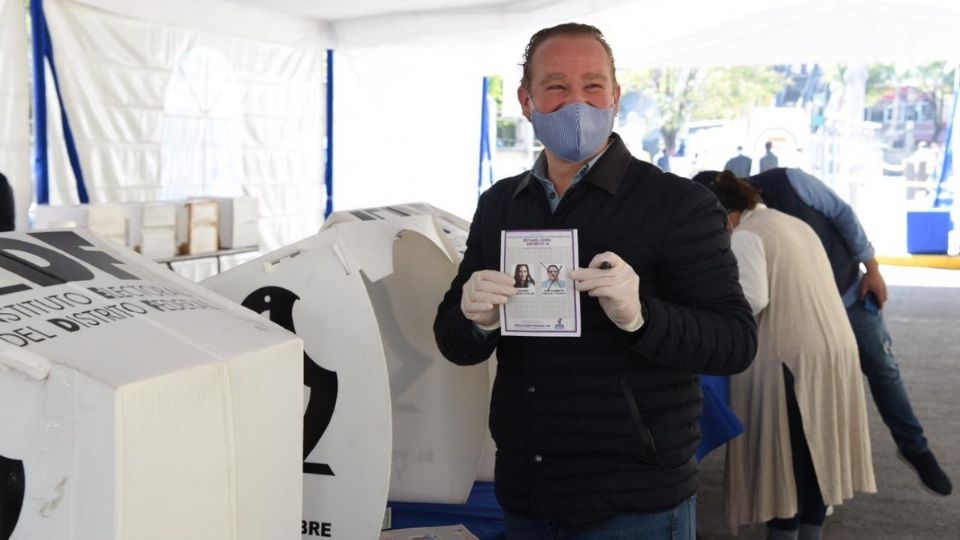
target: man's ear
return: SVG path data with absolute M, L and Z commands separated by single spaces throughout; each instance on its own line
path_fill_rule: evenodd
M 621 95 L 621 86 L 617 83 L 614 88 L 613 105 L 615 109 L 615 114 L 619 114 L 620 103 Z
M 530 95 L 522 85 L 517 88 L 517 97 L 522 109 L 523 116 L 530 122 L 532 117 L 532 104 L 531 106 L 532 99 Z

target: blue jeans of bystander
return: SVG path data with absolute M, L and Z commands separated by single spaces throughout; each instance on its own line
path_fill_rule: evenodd
M 660 513 L 619 515 L 586 528 L 575 528 L 557 522 L 532 520 L 505 512 L 507 528 L 506 540 L 693 540 L 696 536 L 696 495 L 672 509 Z
M 923 428 L 914 413 L 893 352 L 891 338 L 888 332 L 881 312 L 875 312 L 867 309 L 862 300 L 857 300 L 854 304 L 846 308 L 856 339 L 859 351 L 861 368 L 868 381 L 874 401 L 883 420 L 889 429 L 900 451 L 904 454 L 916 455 L 927 450 L 927 441 L 923 433 Z

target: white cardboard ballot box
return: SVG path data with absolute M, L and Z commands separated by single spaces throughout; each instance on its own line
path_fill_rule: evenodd
M 460 262 L 466 249 L 466 242 L 469 232 L 470 224 L 467 220 L 429 204 L 421 202 L 415 202 L 379 207 L 349 210 L 333 213 L 323 224 L 323 229 L 336 226 L 343 223 L 360 223 L 370 221 L 395 221 L 417 216 L 431 216 L 449 253 L 456 254 L 456 264 Z M 496 446 L 488 430 L 484 429 L 485 434 L 481 454 L 477 468 L 477 480 L 486 481 L 493 481 L 494 477 Z M 492 383 L 495 378 L 497 361 L 495 354 L 486 362 L 492 391 Z M 443 285 L 449 285 L 449 278 Z M 445 292 L 445 287 L 441 292 Z
M 302 533 L 309 539 L 311 527 L 322 532 L 325 524 L 332 539 L 377 538 L 389 492 L 390 500 L 455 503 L 464 502 L 475 479 L 489 400 L 487 367 L 457 367 L 442 358 L 433 339 L 432 324 L 437 305 L 455 271 L 457 255 L 431 215 L 408 215 L 395 222 L 343 220 L 316 235 L 239 266 L 202 283 L 212 289 L 259 312 L 279 298 L 294 298 L 292 319 L 286 319 L 304 339 L 307 356 L 326 371 L 336 373 L 338 391 L 331 418 L 305 461 Z M 308 473 L 315 464 L 328 465 L 332 474 Z M 310 432 L 312 420 L 305 416 L 305 432 Z
M 332 214 L 321 229 L 338 231 L 367 278 L 367 289 L 375 309 L 389 369 L 392 400 L 394 454 L 390 486 L 390 501 L 457 503 L 465 501 L 476 477 L 487 421 L 490 379 L 487 365 L 457 366 L 443 358 L 436 345 L 432 329 L 437 307 L 455 274 L 461 255 L 459 238 L 465 239 L 469 224 L 464 220 L 424 203 L 411 203 L 386 207 L 347 211 Z
M 0 494 L 5 509 L 18 508 L 10 539 L 113 540 L 250 540 L 296 538 L 301 500 L 302 392 L 302 341 L 296 336 L 127 249 L 79 230 L 0 234 L 0 452 L 0 465 L 13 473 L 22 488 Z
M 378 334 L 376 316 L 367 294 L 359 267 L 340 244 L 336 232 L 325 232 L 285 247 L 204 281 L 203 285 L 299 334 L 305 341 L 303 389 L 306 405 L 302 415 L 304 427 L 302 533 L 304 538 L 324 537 L 345 540 L 377 537 L 385 509 L 389 477 L 391 448 L 390 391 L 383 348 Z
M 414 216 L 431 216 L 438 230 L 443 233 L 440 238 L 448 252 L 457 254 L 457 265 L 466 249 L 466 240 L 469 233 L 470 222 L 456 215 L 426 203 L 420 202 L 413 202 L 380 207 L 349 210 L 335 212 L 328 217 L 323 224 L 322 230 L 342 223 L 372 221 L 393 221 Z

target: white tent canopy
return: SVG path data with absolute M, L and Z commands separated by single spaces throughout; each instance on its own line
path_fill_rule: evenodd
M 68 114 L 72 121 L 90 194 L 94 201 L 145 198 L 161 193 L 171 174 L 187 188 L 210 189 L 208 174 L 225 175 L 240 191 L 257 195 L 263 202 L 265 247 L 272 248 L 309 235 L 318 228 L 323 208 L 324 89 L 323 56 L 328 48 L 335 50 L 334 136 L 334 198 L 337 210 L 421 199 L 469 218 L 476 200 L 482 75 L 501 74 L 514 81 L 525 42 L 536 29 L 572 19 L 600 26 L 615 49 L 618 66 L 767 64 L 806 61 L 896 61 L 955 60 L 960 47 L 960 5 L 936 0 L 771 0 L 645 2 L 625 0 L 506 1 L 490 0 L 354 0 L 347 2 L 288 0 L 173 0 L 159 4 L 125 0 L 47 0 L 45 4 Z M 30 104 L 19 88 L 0 90 L 0 117 L 11 119 L 0 134 L 0 169 L 30 171 L 22 143 L 29 128 L 22 112 Z M 0 0 L 0 25 L 0 36 L 20 35 L 5 31 L 23 20 L 21 1 Z M 53 148 L 53 192 L 69 203 L 72 180 Z M 6 46 L 0 53 L 0 65 L 13 66 L 3 79 L 29 80 L 25 62 L 9 59 L 26 51 Z M 212 81 L 193 102 L 197 80 Z M 180 136 L 180 149 L 162 142 Z M 189 156 L 187 161 L 168 162 L 169 157 Z M 30 185 L 19 177 L 16 186 Z
M 557 1 L 449 0 L 363 0 L 347 2 L 309 2 L 301 0 L 227 0 L 242 4 L 313 19 L 321 23 L 331 46 L 340 49 L 402 44 L 442 44 L 452 48 L 470 47 L 482 42 L 485 56 L 490 57 L 490 46 L 501 40 L 523 43 L 533 30 L 571 19 L 596 24 L 608 36 L 622 65 L 702 65 L 763 64 L 818 61 L 904 61 L 941 60 L 960 51 L 960 4 L 936 0 L 734 0 L 727 2 L 684 0 L 657 3 L 632 0 Z M 520 51 L 510 49 L 508 61 L 516 61 Z
M 655 42 L 636 40 L 621 43 L 618 54 L 637 64 L 679 66 L 751 65 L 826 62 L 894 62 L 913 63 L 936 60 L 960 60 L 960 4 L 933 0 L 816 0 L 803 2 L 767 2 L 755 9 L 730 12 L 696 29 L 685 28 L 673 38 Z

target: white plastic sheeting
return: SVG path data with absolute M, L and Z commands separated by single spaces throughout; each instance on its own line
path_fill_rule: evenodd
M 356 0 L 349 2 L 313 2 L 301 0 L 228 0 L 237 4 L 252 5 L 324 21 L 333 46 L 338 49 L 415 43 L 442 38 L 447 48 L 483 38 L 492 46 L 512 33 L 528 37 L 532 30 L 567 20 L 579 20 L 597 25 L 607 36 L 622 66 L 763 64 L 814 61 L 898 61 L 951 60 L 960 38 L 957 3 L 940 0 L 731 0 L 723 3 L 706 0 L 676 0 L 672 2 L 648 2 L 637 0 L 515 0 Z M 123 0 L 96 0 L 105 3 L 117 3 Z M 479 51 L 488 58 L 491 51 Z
M 303 34 L 303 22 L 258 10 L 222 4 L 228 13 L 196 9 L 184 3 L 171 10 L 182 18 L 161 23 L 125 16 L 67 0 L 47 0 L 44 4 L 64 99 L 75 138 L 91 202 L 142 201 L 206 195 L 249 195 L 259 198 L 261 206 L 261 238 L 264 248 L 274 248 L 318 231 L 325 197 L 322 181 L 324 48 Z M 233 18 L 239 28 L 261 19 L 272 33 L 261 30 L 257 39 L 234 34 L 208 21 Z
M 395 47 L 388 50 L 374 49 L 351 51 L 337 54 L 335 61 L 334 128 L 334 198 L 337 209 L 359 208 L 422 200 L 470 219 L 476 206 L 480 132 L 480 112 L 482 89 L 482 72 L 456 62 L 454 56 L 441 49 Z
M 634 65 L 683 66 L 761 65 L 768 64 L 828 62 L 861 63 L 866 62 L 901 62 L 906 64 L 939 60 L 955 61 L 960 59 L 960 3 L 937 0 L 786 0 L 776 2 L 742 1 L 699 6 L 689 12 L 691 16 L 666 27 L 673 29 L 673 36 L 656 39 L 620 40 L 625 35 L 619 26 L 629 18 L 616 14 L 625 9 L 633 9 L 636 3 L 598 15 L 598 23 L 616 38 L 612 44 L 618 55 Z M 665 4 L 672 9 L 679 9 L 676 4 Z
M 14 192 L 15 199 L 17 229 L 25 229 L 27 222 L 27 211 L 33 197 L 32 176 L 30 164 L 30 126 L 28 117 L 31 99 L 30 77 L 28 67 L 28 46 L 25 6 L 23 0 L 0 0 L 0 171 L 7 177 Z
M 70 205 L 79 203 L 79 197 L 77 192 L 75 178 L 70 165 L 66 146 L 61 112 L 52 74 L 49 64 L 44 63 L 45 86 L 46 92 L 45 98 L 47 113 L 47 159 L 49 204 L 54 205 Z
M 492 0 L 477 0 L 457 6 L 430 6 L 430 0 L 419 0 L 415 2 L 401 2 L 403 7 L 391 9 L 385 8 L 364 16 L 341 19 L 331 22 L 329 27 L 337 48 L 353 48 L 388 45 L 425 40 L 443 39 L 450 47 L 485 36 L 491 46 L 510 32 L 526 38 L 535 30 L 563 22 L 582 19 L 586 15 L 626 3 L 643 4 L 650 3 L 625 0 L 527 0 L 514 1 Z M 265 3 L 269 0 L 238 0 L 247 3 Z M 379 3 L 386 6 L 391 2 L 368 2 L 368 4 Z M 631 33 L 635 35 L 641 21 L 637 25 Z M 313 3 L 319 7 L 328 3 Z
M 230 179 L 244 175 L 246 192 L 264 199 L 263 215 L 275 223 L 262 227 L 267 248 L 289 243 L 309 234 L 308 219 L 293 223 L 322 187 L 323 144 L 286 127 L 237 114 L 246 107 L 242 85 L 250 74 L 237 75 L 238 59 L 249 55 L 230 49 L 264 41 L 302 49 L 336 47 L 334 198 L 337 209 L 423 200 L 470 218 L 476 205 L 482 77 L 515 67 L 529 33 L 541 26 L 618 4 L 624 0 L 487 2 L 359 2 L 355 4 L 287 2 L 279 7 L 269 3 L 180 0 L 161 6 L 128 0 L 47 0 L 46 7 L 57 63 L 92 200 L 137 200 L 199 193 L 228 194 L 239 185 Z M 300 170 L 286 164 L 281 166 L 254 145 L 261 142 L 284 151 L 312 145 L 311 163 L 294 162 L 304 168 L 316 167 L 313 185 L 285 192 L 279 184 L 288 176 L 300 176 Z M 265 171 L 274 177 L 269 186 L 249 176 Z M 395 47 L 399 33 L 419 44 Z M 203 73 L 203 84 L 190 87 L 191 73 Z M 291 105 L 289 95 L 270 100 L 273 106 Z M 57 183 L 70 193 L 72 181 L 57 174 Z M 91 99 L 105 93 L 112 96 L 112 103 Z M 148 141 L 147 148 L 133 147 L 136 140 Z M 314 218 L 319 221 L 323 207 L 314 207 Z M 293 16 L 282 16 L 268 10 L 285 10 Z M 142 90 L 151 103 L 144 108 Z
M 415 20 L 428 26 L 415 29 L 403 29 L 393 25 L 384 25 L 377 38 L 395 42 L 398 35 L 418 35 L 424 29 L 434 32 L 443 31 L 443 27 L 447 27 L 446 33 L 459 33 L 460 29 L 450 29 L 450 21 L 458 19 L 465 21 L 473 20 L 473 24 L 465 27 L 470 31 L 487 30 L 482 20 L 491 20 L 500 28 L 516 23 L 516 19 L 534 16 L 545 17 L 551 13 L 561 13 L 570 16 L 571 11 L 583 13 L 597 10 L 601 7 L 625 2 L 630 0 L 352 0 L 348 2 L 322 2 L 306 0 L 228 0 L 238 4 L 266 7 L 277 11 L 318 20 L 331 21 L 339 34 L 348 33 L 342 23 L 379 21 L 394 22 Z M 116 2 L 119 0 L 98 0 L 102 2 Z
M 263 239 L 268 248 L 289 243 L 315 231 L 322 208 L 322 48 L 336 48 L 334 201 L 338 210 L 421 199 L 469 218 L 475 204 L 480 123 L 480 76 L 494 74 L 513 75 L 527 39 L 537 29 L 568 20 L 581 20 L 601 27 L 614 49 L 618 66 L 750 64 L 799 61 L 918 61 L 953 58 L 960 49 L 960 7 L 938 0 L 735 0 L 725 3 L 688 0 L 659 4 L 632 0 L 453 0 L 356 0 L 348 3 L 295 0 L 173 0 L 159 4 L 132 0 L 46 0 L 56 56 L 92 199 L 144 199 L 198 190 L 223 194 L 238 189 L 263 198 Z M 73 179 L 57 176 L 51 200 L 70 200 Z M 52 168 L 58 172 L 62 149 L 51 142 Z M 505 102 L 515 101 L 513 88 L 505 88 Z M 51 113 L 51 130 L 56 131 L 56 115 Z

